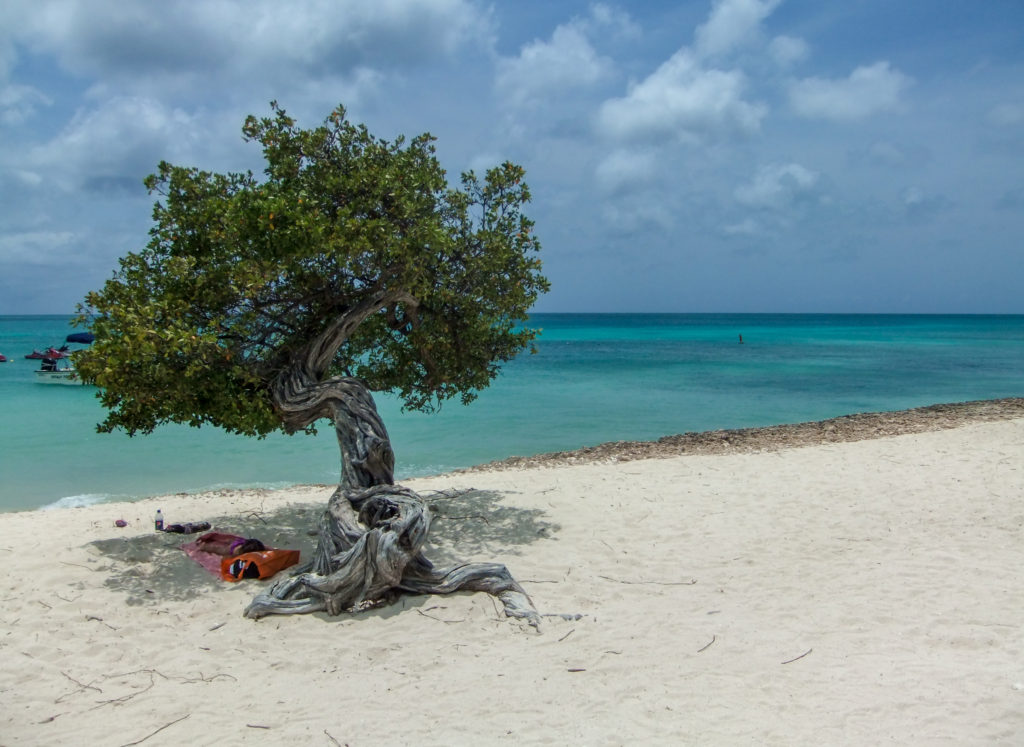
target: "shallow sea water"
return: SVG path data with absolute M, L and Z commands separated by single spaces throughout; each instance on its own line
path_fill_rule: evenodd
M 438 414 L 401 413 L 397 400 L 384 394 L 377 399 L 394 444 L 398 478 L 432 474 L 517 455 L 529 455 L 619 440 L 648 440 L 675 433 L 817 420 L 856 412 L 896 410 L 930 404 L 1024 395 L 1024 316 L 668 314 L 538 314 L 531 323 L 543 330 L 536 355 L 523 355 L 508 364 L 494 384 L 469 406 L 448 402 Z M 68 317 L 0 317 L 0 351 L 11 361 L 0 366 L 0 512 L 231 487 L 281 487 L 298 483 L 334 483 L 338 478 L 339 458 L 331 427 L 314 437 L 277 435 L 261 441 L 232 436 L 217 430 L 170 426 L 137 438 L 94 432 L 103 412 L 92 388 L 44 385 L 34 382 L 38 361 L 23 359 L 32 349 L 61 343 L 71 329 Z

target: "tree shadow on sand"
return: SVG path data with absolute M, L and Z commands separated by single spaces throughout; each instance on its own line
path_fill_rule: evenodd
M 521 548 L 539 539 L 552 538 L 560 529 L 560 525 L 543 520 L 544 512 L 538 509 L 527 509 L 503 505 L 501 501 L 504 494 L 492 491 L 469 489 L 461 491 L 444 491 L 422 494 L 432 514 L 431 532 L 424 550 L 427 557 L 437 565 L 468 560 L 497 560 L 500 555 L 522 554 Z
M 543 511 L 501 505 L 502 493 L 472 490 L 423 494 L 434 518 L 425 552 L 428 558 L 438 566 L 463 560 L 498 559 L 503 555 L 520 554 L 523 546 L 554 535 L 561 527 L 543 520 Z M 234 585 L 216 578 L 186 555 L 180 547 L 199 535 L 154 533 L 129 537 L 119 537 L 91 542 L 87 546 L 110 563 L 103 570 L 107 575 L 104 585 L 111 590 L 124 594 L 128 605 L 154 604 L 164 601 L 185 601 L 206 594 L 238 589 L 251 597 L 282 576 L 266 581 L 249 580 Z M 312 557 L 317 538 L 314 528 L 324 507 L 322 503 L 291 504 L 276 511 L 205 517 L 215 531 L 256 538 L 269 547 L 300 550 L 302 562 Z

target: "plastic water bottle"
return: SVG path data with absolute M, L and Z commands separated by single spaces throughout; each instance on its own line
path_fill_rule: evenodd
M 164 531 L 164 518 L 160 509 L 157 509 L 155 516 L 155 531 Z

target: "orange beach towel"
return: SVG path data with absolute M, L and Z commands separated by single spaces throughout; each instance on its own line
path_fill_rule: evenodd
M 299 562 L 300 554 L 298 550 L 266 548 L 257 540 L 246 538 L 231 534 L 210 531 L 191 542 L 183 544 L 181 548 L 194 560 L 214 575 L 224 580 L 233 582 L 249 578 L 267 579 L 278 572 Z
M 250 552 L 231 557 L 225 557 L 221 559 L 221 576 L 224 580 L 234 582 L 249 578 L 267 579 L 273 576 L 280 571 L 298 563 L 300 554 L 299 550 L 275 549 Z

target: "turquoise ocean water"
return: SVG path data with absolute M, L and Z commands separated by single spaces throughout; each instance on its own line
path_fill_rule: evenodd
M 401 413 L 396 401 L 384 395 L 377 399 L 394 444 L 399 478 L 436 473 L 516 455 L 528 455 L 618 440 L 649 440 L 676 433 L 818 420 L 855 412 L 895 410 L 930 404 L 1024 395 L 1024 316 L 983 316 L 646 314 L 640 315 L 538 314 L 532 322 L 543 329 L 536 355 L 524 355 L 507 365 L 499 379 L 469 407 L 448 402 L 438 414 Z M 168 426 L 144 438 L 94 432 L 103 414 L 91 388 L 37 384 L 33 372 L 39 363 L 23 357 L 33 349 L 61 343 L 71 329 L 67 317 L 0 317 L 0 350 L 11 362 L 0 364 L 0 511 L 71 505 L 206 489 L 336 482 L 340 466 L 332 429 L 315 436 L 276 436 L 261 441 L 228 435 L 215 429 Z

